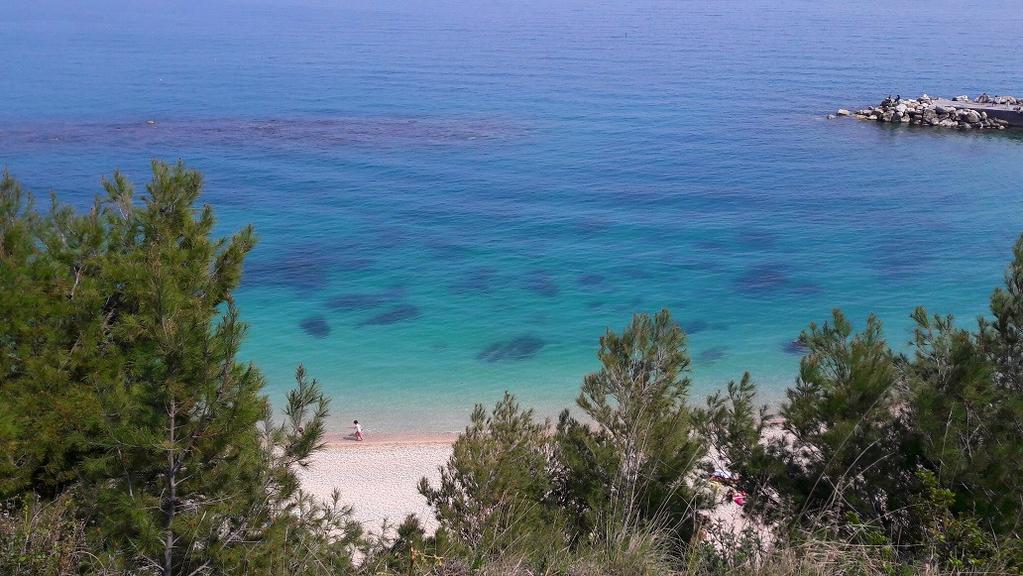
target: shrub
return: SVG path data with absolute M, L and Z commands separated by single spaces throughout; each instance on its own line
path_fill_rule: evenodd
M 85 537 L 85 523 L 75 518 L 73 496 L 69 491 L 48 502 L 43 502 L 36 496 L 32 495 L 19 499 L 6 501 L 0 509 L 0 573 L 9 576 L 25 576 L 46 575 L 61 576 L 77 574 L 87 565 L 92 564 Z
M 506 394 L 488 416 L 483 406 L 477 405 L 471 416 L 471 422 L 453 446 L 453 454 L 442 469 L 439 486 L 432 486 L 425 478 L 421 480 L 419 490 L 435 510 L 442 532 L 438 537 L 447 538 L 454 549 L 470 553 L 477 564 L 488 558 L 524 550 L 541 557 L 555 553 L 564 546 L 564 533 L 558 510 L 551 505 L 552 473 L 552 452 L 546 423 L 535 421 L 532 410 L 522 410 L 511 395 Z
M 631 537 L 653 525 L 674 533 L 683 541 L 691 536 L 697 511 L 704 505 L 693 483 L 692 473 L 706 451 L 694 428 L 694 413 L 687 404 L 690 359 L 686 350 L 684 333 L 666 309 L 654 316 L 636 315 L 620 336 L 609 329 L 601 339 L 598 355 L 602 370 L 585 377 L 577 403 L 588 421 L 580 422 L 565 412 L 560 417 L 556 436 L 559 464 L 559 500 L 571 518 L 577 539 L 610 541 Z

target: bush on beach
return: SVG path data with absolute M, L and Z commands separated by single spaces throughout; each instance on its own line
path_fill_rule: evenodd
M 532 410 L 523 410 L 511 396 L 507 394 L 488 415 L 481 405 L 473 411 L 470 424 L 454 444 L 452 456 L 441 470 L 440 484 L 434 488 L 423 478 L 419 489 L 436 513 L 449 548 L 473 558 L 474 564 L 486 558 L 527 550 L 538 556 L 555 553 L 564 543 L 563 516 L 552 502 L 554 466 L 551 443 L 547 433 L 548 423 L 535 421 Z
M 706 452 L 704 443 L 694 428 L 694 414 L 687 403 L 690 361 L 683 332 L 666 309 L 654 316 L 636 315 L 620 335 L 610 330 L 600 339 L 601 370 L 585 377 L 576 403 L 587 420 L 575 420 L 566 409 L 561 415 L 555 437 L 560 472 L 558 498 L 572 520 L 575 531 L 574 540 L 615 538 L 633 534 L 635 529 L 654 525 L 671 532 L 680 542 L 691 538 L 698 511 L 706 506 L 694 484 L 693 471 Z

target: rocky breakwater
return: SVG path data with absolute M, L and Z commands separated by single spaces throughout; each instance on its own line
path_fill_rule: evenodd
M 959 96 L 951 100 L 931 97 L 925 94 L 916 99 L 886 98 L 876 107 L 857 110 L 853 112 L 843 109 L 828 117 L 845 116 L 852 116 L 863 120 L 966 130 L 973 129 L 1003 130 L 1009 127 L 1023 127 L 1023 98 L 1001 96 L 993 97 L 983 94 L 975 100 L 971 100 L 966 96 Z

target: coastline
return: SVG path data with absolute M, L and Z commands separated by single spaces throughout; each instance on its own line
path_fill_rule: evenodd
M 438 526 L 432 511 L 418 491 L 419 480 L 425 476 L 432 484 L 439 481 L 439 468 L 451 457 L 453 443 L 459 434 L 391 434 L 354 441 L 336 433 L 329 434 L 325 447 L 314 456 L 309 466 L 297 471 L 303 490 L 322 501 L 329 502 L 334 489 L 339 489 L 342 503 L 353 507 L 353 518 L 373 535 L 393 530 L 409 514 L 416 514 L 426 531 L 431 534 Z M 768 529 L 747 519 L 739 508 L 719 495 L 722 499 L 716 507 L 708 511 L 708 518 L 738 532 L 750 527 L 766 537 Z
M 383 445 L 395 445 L 452 444 L 463 431 L 457 432 L 414 432 L 366 433 L 366 439 L 362 441 L 355 441 L 351 434 L 338 432 L 327 432 L 324 438 L 327 449 L 364 448 Z

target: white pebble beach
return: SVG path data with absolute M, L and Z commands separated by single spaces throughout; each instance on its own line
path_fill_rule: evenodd
M 344 439 L 334 439 L 316 455 L 308 468 L 299 471 L 303 489 L 324 500 L 329 500 L 335 487 L 340 491 L 343 503 L 353 505 L 355 518 L 368 530 L 378 534 L 385 519 L 392 524 L 400 523 L 408 513 L 416 513 L 430 532 L 435 528 L 436 522 L 430 509 L 417 489 L 420 478 L 426 477 L 435 484 L 439 477 L 438 467 L 444 464 L 450 456 L 455 435 L 440 435 L 423 438 L 371 438 L 360 442 Z
M 435 484 L 439 481 L 439 467 L 446 463 L 452 452 L 452 445 L 458 434 L 439 434 L 428 436 L 401 436 L 371 437 L 364 441 L 354 441 L 349 437 L 331 436 L 323 450 L 317 453 L 309 467 L 298 471 L 304 491 L 328 502 L 335 487 L 340 491 L 342 502 L 354 507 L 354 517 L 369 532 L 379 534 L 385 520 L 393 527 L 398 524 L 410 513 L 416 513 L 429 534 L 437 528 L 437 522 L 425 500 L 418 492 L 419 480 L 425 477 Z M 724 497 L 725 489 L 717 489 L 717 505 L 707 512 L 708 517 L 737 533 L 750 527 L 769 540 L 769 531 L 765 526 L 752 522 L 742 514 L 742 508 Z

